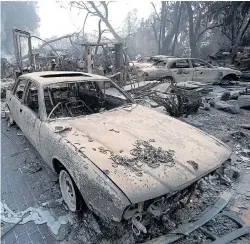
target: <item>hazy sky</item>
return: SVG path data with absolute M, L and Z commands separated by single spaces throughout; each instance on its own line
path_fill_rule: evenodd
M 47 38 L 53 36 L 60 36 L 66 34 L 72 33 L 80 30 L 83 24 L 85 14 L 78 14 L 77 10 L 70 10 L 70 8 L 65 9 L 60 7 L 60 3 L 55 1 L 43 0 L 38 2 L 39 10 L 38 10 L 40 17 L 40 30 L 39 30 L 41 38 Z M 133 10 L 134 8 L 138 10 L 138 18 L 147 17 L 152 12 L 152 7 L 149 1 L 135 1 L 137 0 L 123 1 L 119 1 L 110 3 L 109 8 L 109 19 L 114 28 L 118 28 L 127 15 L 128 12 Z M 97 29 L 97 25 L 98 19 L 95 17 L 90 17 L 87 21 L 85 32 L 92 32 Z M 64 1 L 63 5 L 67 6 L 68 2 Z

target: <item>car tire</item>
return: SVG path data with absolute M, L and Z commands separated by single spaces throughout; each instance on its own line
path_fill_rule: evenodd
M 61 169 L 59 175 L 59 180 L 60 188 L 64 202 L 65 202 L 68 208 L 71 212 L 80 212 L 83 208 L 83 199 L 74 181 L 66 169 L 64 168 L 65 169 Z
M 15 122 L 13 117 L 11 113 L 9 113 L 8 123 L 8 127 L 15 125 Z
M 174 79 L 173 78 L 168 76 L 169 77 L 163 77 L 158 80 L 161 81 L 163 83 L 170 83 L 174 82 Z

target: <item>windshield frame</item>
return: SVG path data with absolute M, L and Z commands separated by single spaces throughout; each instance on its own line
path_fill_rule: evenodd
M 118 85 L 113 81 L 111 79 L 107 79 L 97 80 L 87 79 L 89 80 L 68 81 L 65 81 L 49 84 L 42 86 L 42 90 L 41 88 L 42 94 L 44 110 L 44 120 L 49 122 L 50 121 L 54 121 L 60 119 L 70 119 L 79 117 L 84 116 L 88 116 L 86 115 L 82 115 L 74 117 L 66 117 L 54 118 L 50 118 L 48 113 L 47 113 L 45 101 L 44 96 L 44 89 L 45 89 L 51 86 L 56 85 L 64 84 L 75 83 L 91 82 L 95 82 L 98 87 L 98 88 L 103 95 L 105 96 L 105 95 L 102 88 L 101 89 L 100 82 L 106 83 L 104 82 L 109 82 L 126 98 L 127 102 L 127 104 L 133 104 L 135 103 L 134 100 L 123 88 Z M 116 97 L 119 99 L 122 99 L 118 97 Z

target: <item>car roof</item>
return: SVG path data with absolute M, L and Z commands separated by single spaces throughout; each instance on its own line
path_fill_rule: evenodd
M 168 58 L 167 60 L 163 60 L 161 61 L 173 62 L 171 61 L 185 60 L 202 60 L 198 58 L 194 58 L 182 57 L 184 58 L 177 57 L 179 58 L 175 57 L 170 57 L 172 58 Z
M 151 56 L 151 58 L 160 58 L 163 57 L 161 58 L 168 57 L 175 57 L 175 56 L 161 55 L 154 55 L 156 56 Z
M 77 82 L 92 81 L 101 82 L 105 80 L 109 80 L 108 78 L 103 76 L 88 73 L 69 71 L 45 71 L 43 72 L 34 72 L 21 75 L 20 78 L 29 79 L 35 80 L 38 83 L 42 86 L 60 83 L 65 82 Z

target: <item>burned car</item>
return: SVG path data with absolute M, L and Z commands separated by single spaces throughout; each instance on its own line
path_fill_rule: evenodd
M 197 81 L 207 83 L 221 83 L 236 80 L 243 74 L 239 71 L 234 69 L 214 66 L 202 60 L 193 58 L 171 58 L 171 57 L 167 59 L 160 62 L 155 63 L 150 67 L 143 67 L 138 70 L 138 77 L 142 80 L 162 80 L 168 82 L 174 81 L 174 82 Z
M 59 176 L 60 189 L 64 200 L 70 210 L 74 212 L 81 209 L 84 203 L 94 212 L 103 218 L 119 222 L 125 219 L 131 219 L 143 213 L 155 211 L 158 205 L 162 206 L 160 213 L 168 210 L 169 201 L 178 201 L 170 198 L 179 192 L 183 193 L 179 198 L 187 194 L 186 189 L 203 177 L 219 168 L 231 155 L 230 149 L 219 140 L 185 123 L 147 107 L 135 103 L 129 94 L 106 77 L 78 72 L 36 72 L 20 76 L 13 88 L 7 92 L 7 102 L 10 112 L 10 121 L 15 121 L 20 128 L 45 161 Z

